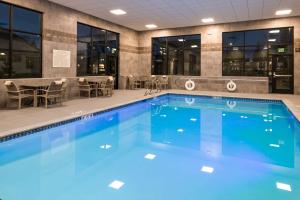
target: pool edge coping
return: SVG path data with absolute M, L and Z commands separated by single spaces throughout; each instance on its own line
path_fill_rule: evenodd
M 85 113 L 82 113 L 75 116 L 72 115 L 53 120 L 42 122 L 36 124 L 15 129 L 8 130 L 3 132 L 3 136 L 0 136 L 0 143 L 24 136 L 33 134 L 40 131 L 51 128 L 83 119 L 88 116 L 101 114 L 107 112 L 124 107 L 137 103 L 149 100 L 166 95 L 182 95 L 197 96 L 208 97 L 215 98 L 213 97 L 223 98 L 253 100 L 258 100 L 275 101 L 279 101 L 283 103 L 299 123 L 300 123 L 300 117 L 295 108 L 294 103 L 287 99 L 286 98 L 258 97 L 236 96 L 238 95 L 233 93 L 212 95 L 213 94 L 207 94 L 195 93 L 184 91 L 163 91 L 160 93 L 156 93 L 150 96 L 145 96 L 132 100 L 120 103 L 114 105 L 92 110 Z

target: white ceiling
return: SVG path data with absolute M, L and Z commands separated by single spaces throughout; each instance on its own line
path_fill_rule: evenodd
M 133 29 L 138 30 L 146 30 L 145 24 L 156 24 L 159 29 L 168 28 L 200 25 L 203 24 L 200 19 L 204 18 L 213 17 L 216 23 L 232 22 L 273 18 L 277 17 L 274 11 L 281 9 L 292 9 L 293 11 L 290 16 L 300 16 L 300 0 L 50 0 L 50 1 L 78 10 L 95 16 Z M 109 12 L 113 9 L 122 9 L 126 11 L 127 15 L 117 16 Z

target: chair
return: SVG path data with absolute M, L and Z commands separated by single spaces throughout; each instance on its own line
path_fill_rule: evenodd
M 147 79 L 145 83 L 145 87 L 146 89 L 151 90 L 156 89 L 157 85 L 157 80 L 155 75 L 152 75 L 151 77 Z
M 98 94 L 102 94 L 104 96 L 112 96 L 113 92 L 113 86 L 114 88 L 113 84 L 114 80 L 113 77 L 109 77 L 106 81 L 101 82 L 98 86 Z
M 30 89 L 22 89 L 18 88 L 14 82 L 10 81 L 5 81 L 4 84 L 7 89 L 8 98 L 7 103 L 7 107 L 8 107 L 10 100 L 17 100 L 18 102 L 18 109 L 21 109 L 22 105 L 22 100 L 25 99 L 34 99 L 34 90 Z
M 141 88 L 141 81 L 137 80 L 136 77 L 135 77 L 131 75 L 128 76 L 129 84 L 129 89 L 136 90 L 134 89 Z
M 62 94 L 63 100 L 66 100 L 67 98 L 67 92 L 66 94 L 67 88 L 67 79 L 65 78 L 63 78 L 61 79 L 62 83 L 62 90 L 63 90 Z
M 168 89 L 168 77 L 164 75 L 161 77 L 160 78 L 158 82 L 158 87 L 161 89 Z
M 62 90 L 63 82 L 61 81 L 54 81 L 52 82 L 51 82 L 48 88 L 49 89 L 39 89 L 37 90 L 38 94 L 37 97 L 45 100 L 45 107 L 48 108 L 48 99 L 50 103 L 52 99 L 53 99 L 55 103 L 58 98 L 60 102 L 60 104 L 62 104 L 63 94 L 63 88 Z
M 87 93 L 89 98 L 91 97 L 91 93 L 95 92 L 96 97 L 97 96 L 97 92 L 98 88 L 97 89 L 97 84 L 92 84 L 88 82 L 85 78 L 79 78 L 79 82 L 78 80 L 79 86 L 79 95 L 80 97 L 82 92 L 83 92 Z

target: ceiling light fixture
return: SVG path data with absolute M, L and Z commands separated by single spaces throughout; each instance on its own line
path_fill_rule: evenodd
M 205 23 L 210 23 L 214 22 L 214 19 L 212 18 L 206 18 L 202 19 L 202 22 Z
M 290 9 L 286 9 L 284 10 L 280 10 L 276 11 L 275 15 L 276 14 L 278 16 L 284 15 L 288 15 L 291 14 L 292 10 Z
M 113 9 L 115 10 L 110 10 L 110 14 L 111 13 L 115 15 L 122 15 L 127 14 L 124 10 L 118 9 Z
M 276 30 L 270 30 L 269 33 L 274 34 L 280 33 L 280 30 L 276 29 L 278 30 L 274 29 Z
M 153 24 L 148 24 L 144 26 L 147 27 L 145 28 L 152 29 L 157 28 L 157 25 Z

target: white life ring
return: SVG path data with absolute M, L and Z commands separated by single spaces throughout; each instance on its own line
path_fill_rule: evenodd
M 227 101 L 226 103 L 229 108 L 232 109 L 236 107 L 237 103 L 236 101 Z
M 185 100 L 186 104 L 190 105 L 190 106 L 194 104 L 195 102 L 195 98 L 185 98 Z
M 190 91 L 194 90 L 195 86 L 195 82 L 190 79 L 189 80 L 185 82 L 185 88 Z
M 236 91 L 237 87 L 236 83 L 231 80 L 227 83 L 227 90 L 231 92 L 232 92 Z

